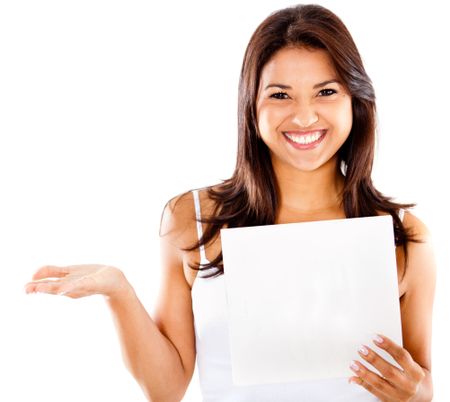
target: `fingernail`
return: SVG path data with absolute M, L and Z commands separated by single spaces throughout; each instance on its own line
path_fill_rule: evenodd
M 380 336 L 376 334 L 374 338 L 374 340 L 376 343 L 380 343 L 380 345 L 383 341 L 383 340 Z
M 354 362 L 356 361 L 352 361 L 351 365 L 350 363 L 350 368 L 351 368 L 356 371 L 359 371 L 359 366 Z
M 367 348 L 363 345 L 362 344 L 360 348 L 359 349 L 359 350 L 363 355 L 367 356 L 369 352 Z

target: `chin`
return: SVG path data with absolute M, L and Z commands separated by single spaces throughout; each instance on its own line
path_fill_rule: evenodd
M 294 166 L 295 169 L 302 172 L 312 172 L 317 170 L 322 166 L 320 165 L 313 167 L 307 167 L 303 166 L 299 167 L 300 166 Z
M 291 163 L 288 164 L 293 168 L 298 171 L 305 172 L 313 172 L 325 167 L 326 164 L 328 166 L 333 163 L 334 159 L 330 158 L 329 160 L 325 161 L 317 161 L 309 163 L 304 163 L 306 162 L 300 163 Z

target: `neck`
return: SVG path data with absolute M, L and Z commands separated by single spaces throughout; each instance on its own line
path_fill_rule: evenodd
M 311 215 L 333 209 L 340 208 L 342 201 L 342 192 L 344 185 L 344 177 L 337 166 L 338 157 L 336 156 L 319 168 L 313 171 L 301 171 L 279 161 L 273 160 L 273 167 L 277 181 L 280 199 L 279 200 L 279 208 L 285 210 L 307 215 Z

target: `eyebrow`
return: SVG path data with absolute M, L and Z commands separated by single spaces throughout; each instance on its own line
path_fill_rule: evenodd
M 341 81 L 340 81 L 337 79 L 331 79 L 315 84 L 313 87 L 313 89 L 315 89 L 326 85 L 332 83 L 337 83 L 342 85 Z M 279 83 L 271 83 L 265 87 L 265 90 L 272 87 L 277 87 L 283 89 L 293 89 L 290 86 Z

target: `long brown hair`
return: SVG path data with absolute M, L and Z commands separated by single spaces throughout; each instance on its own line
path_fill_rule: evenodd
M 375 93 L 370 79 L 365 70 L 358 50 L 347 28 L 335 14 L 322 6 L 311 4 L 301 4 L 272 12 L 257 28 L 250 40 L 245 53 L 240 75 L 238 103 L 238 149 L 236 165 L 232 177 L 215 186 L 207 187 L 207 196 L 215 202 L 211 216 L 203 216 L 200 221 L 207 224 L 204 234 L 195 244 L 183 250 L 191 251 L 211 242 L 220 234 L 220 230 L 226 223 L 229 228 L 238 227 L 274 224 L 279 202 L 277 185 L 268 148 L 259 136 L 256 115 L 256 98 L 262 69 L 276 51 L 288 46 L 301 46 L 313 49 L 324 49 L 329 53 L 337 72 L 352 97 L 353 124 L 349 136 L 338 152 L 339 165 L 345 176 L 342 203 L 347 218 L 376 216 L 378 210 L 388 213 L 393 217 L 395 244 L 404 247 L 406 268 L 407 258 L 407 241 L 419 242 L 403 225 L 398 215 L 399 209 L 414 207 L 416 203 L 404 204 L 393 202 L 391 197 L 385 196 L 374 187 L 371 177 L 374 156 L 376 115 Z M 214 268 L 214 272 L 201 276 L 207 278 L 224 273 L 222 251 L 208 264 L 189 264 L 192 269 L 202 271 Z

